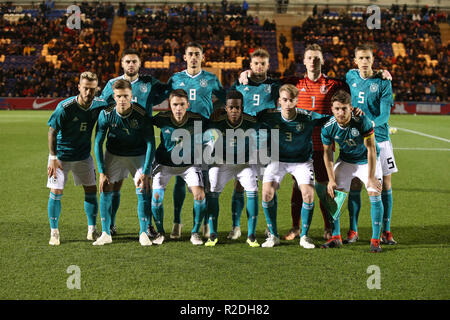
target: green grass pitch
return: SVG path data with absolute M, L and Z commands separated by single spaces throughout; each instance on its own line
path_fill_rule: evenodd
M 59 247 L 48 246 L 49 224 L 47 214 L 47 203 L 49 191 L 46 187 L 47 141 L 47 121 L 50 115 L 49 111 L 0 111 L 0 161 L 1 165 L 0 220 L 0 284 L 0 299 L 166 299 L 235 300 L 256 299 L 261 300 L 338 299 L 450 299 L 450 279 L 448 272 L 450 257 L 450 165 L 450 116 L 391 116 L 390 125 L 444 138 L 440 140 L 400 129 L 392 138 L 399 172 L 393 175 L 394 207 L 392 221 L 392 230 L 399 244 L 395 246 L 384 246 L 382 254 L 370 254 L 369 241 L 371 233 L 370 206 L 366 191 L 362 193 L 363 206 L 360 216 L 360 239 L 356 244 L 328 250 L 319 249 L 305 250 L 299 246 L 298 241 L 283 241 L 278 248 L 250 248 L 245 242 L 245 235 L 238 241 L 226 240 L 231 224 L 230 208 L 232 187 L 229 183 L 221 198 L 221 210 L 219 222 L 219 243 L 215 248 L 195 247 L 188 241 L 192 224 L 192 196 L 187 194 L 182 216 L 184 227 L 181 241 L 166 241 L 162 246 L 140 247 L 138 240 L 138 223 L 136 209 L 136 197 L 131 179 L 124 183 L 120 208 L 117 216 L 118 234 L 111 245 L 96 247 L 86 240 L 86 218 L 83 208 L 83 193 L 81 187 L 75 187 L 71 176 L 64 191 L 60 223 L 61 243 Z M 286 176 L 279 192 L 278 226 L 281 236 L 287 232 L 291 224 L 290 212 L 291 178 Z M 317 246 L 323 243 L 323 225 L 320 209 L 316 206 L 310 233 Z M 172 224 L 172 181 L 167 190 L 165 202 L 165 229 L 170 232 Z M 80 268 L 81 289 L 69 289 L 66 282 L 71 275 L 67 270 L 72 264 Z M 371 274 L 367 270 L 372 265 L 379 266 L 381 289 L 369 289 L 367 283 Z M 265 218 L 260 206 L 257 232 L 258 242 L 264 242 Z M 341 224 L 343 236 L 348 229 L 348 214 L 345 203 Z M 242 215 L 242 231 L 246 235 L 247 226 L 245 214 Z

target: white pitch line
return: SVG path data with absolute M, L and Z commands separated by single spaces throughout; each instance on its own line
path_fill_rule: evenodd
M 450 151 L 450 149 L 448 148 L 415 148 L 399 147 L 395 147 L 394 150 L 406 150 L 423 151 Z
M 444 138 L 431 135 L 416 131 L 404 128 L 395 127 L 400 130 L 401 130 L 415 134 L 431 138 L 443 141 L 449 143 L 450 143 L 450 140 Z

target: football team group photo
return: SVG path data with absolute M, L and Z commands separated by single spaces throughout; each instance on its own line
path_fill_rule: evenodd
M 0 4 L 0 113 L 3 172 L 2 246 L 5 250 L 2 299 L 96 299 L 195 300 L 414 299 L 448 299 L 449 225 L 449 148 L 448 57 L 450 40 L 448 10 L 444 3 L 419 1 L 392 4 L 384 1 L 342 5 L 336 1 L 319 4 L 288 1 L 126 2 L 13 1 Z M 14 280 L 12 269 L 20 273 L 28 260 L 31 279 Z M 30 285 L 39 289 L 23 293 Z

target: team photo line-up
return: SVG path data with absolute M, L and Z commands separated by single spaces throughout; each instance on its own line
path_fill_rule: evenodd
M 324 61 L 321 47 L 313 43 L 306 47 L 303 62 L 307 70 L 304 76 L 275 79 L 268 77 L 269 55 L 265 49 L 255 49 L 250 56 L 250 69 L 243 71 L 229 90 L 225 91 L 217 77 L 212 73 L 202 69 L 204 58 L 202 45 L 191 41 L 185 47 L 184 60 L 187 65 L 186 69 L 173 75 L 166 84 L 148 75 L 139 75 L 141 60 L 136 49 L 124 49 L 120 62 L 125 74 L 108 81 L 98 97 L 98 75 L 87 70 L 79 76 L 79 94 L 60 102 L 49 119 L 48 145 L 49 149 L 47 186 L 50 190 L 48 202 L 48 214 L 50 225 L 50 245 L 60 245 L 59 221 L 64 186 L 71 170 L 75 185 L 82 185 L 85 193 L 84 204 L 88 225 L 87 239 L 97 246 L 109 245 L 117 233 L 116 214 L 120 205 L 122 182 L 131 174 L 136 188 L 139 229 L 139 242 L 142 246 L 161 245 L 167 238 L 163 224 L 165 191 L 171 177 L 176 178 L 172 194 L 174 206 L 172 230 L 169 235 L 170 239 L 180 239 L 182 230 L 181 211 L 186 195 L 186 184 L 193 197 L 193 224 L 190 240 L 193 245 L 215 246 L 218 242 L 219 198 L 227 183 L 234 178 L 231 208 L 232 229 L 226 238 L 236 240 L 241 237 L 240 219 L 244 208 L 248 217 L 247 244 L 251 247 L 272 247 L 281 244 L 277 226 L 277 192 L 285 174 L 292 175 L 291 215 L 292 227 L 282 239 L 289 240 L 300 238 L 299 245 L 308 250 L 316 247 L 308 234 L 315 206 L 314 193 L 318 195 L 324 226 L 324 242 L 320 248 L 335 248 L 358 241 L 358 218 L 361 207 L 361 191 L 364 184 L 370 199 L 372 228 L 369 252 L 382 252 L 381 244 L 396 245 L 390 227 L 393 203 L 391 176 L 397 169 L 390 139 L 388 122 L 393 101 L 391 76 L 387 70 L 373 70 L 374 57 L 372 45 L 364 44 L 356 47 L 354 61 L 357 68 L 347 71 L 345 82 L 327 77 L 322 71 Z M 260 245 L 255 237 L 259 209 L 258 180 L 262 183 L 261 204 L 266 222 L 265 241 Z M 340 210 L 347 196 L 350 225 L 346 238 L 342 241 L 340 227 Z M 170 109 L 153 115 L 153 107 L 166 100 Z M 96 126 L 94 147 L 96 167 L 91 152 L 91 139 Z M 160 129 L 160 143 L 156 147 L 154 126 Z M 98 210 L 101 217 L 101 234 L 96 229 Z M 335 143 L 339 145 L 339 157 L 334 161 Z M 96 166 L 99 173 L 98 190 L 97 185 Z

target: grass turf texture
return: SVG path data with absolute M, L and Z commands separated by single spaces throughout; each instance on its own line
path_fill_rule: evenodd
M 371 234 L 370 207 L 366 191 L 362 192 L 362 209 L 359 221 L 360 240 L 355 244 L 338 249 L 321 249 L 307 250 L 300 247 L 297 241 L 282 241 L 281 246 L 273 248 L 251 248 L 245 243 L 247 226 L 245 211 L 241 220 L 243 235 L 239 241 L 226 240 L 231 224 L 231 205 L 232 183 L 228 184 L 220 199 L 219 242 L 216 247 L 194 246 L 188 241 L 192 224 L 192 197 L 188 192 L 183 209 L 182 220 L 184 226 L 181 241 L 166 241 L 162 246 L 140 247 L 138 240 L 138 226 L 135 191 L 130 178 L 125 181 L 122 191 L 121 203 L 117 217 L 118 234 L 111 245 L 96 247 L 86 240 L 87 222 L 83 207 L 83 192 L 81 187 L 75 187 L 71 175 L 64 191 L 60 221 L 61 245 L 57 247 L 48 246 L 49 224 L 47 214 L 47 203 L 49 191 L 46 187 L 47 141 L 47 121 L 51 112 L 43 111 L 0 111 L 0 159 L 1 167 L 0 218 L 1 282 L 0 299 L 205 299 L 209 300 L 258 299 L 450 299 L 448 274 L 450 229 L 449 211 L 450 203 L 449 143 L 417 135 L 400 130 L 392 137 L 394 147 L 407 148 L 443 148 L 448 150 L 396 150 L 395 155 L 399 172 L 393 176 L 394 206 L 391 229 L 399 244 L 395 246 L 383 246 L 382 254 L 370 254 L 369 243 Z M 450 116 L 405 116 L 391 115 L 390 125 L 414 130 L 448 139 L 450 135 Z M 290 202 L 292 179 L 288 176 L 283 180 L 279 195 L 278 226 L 281 236 L 291 227 Z M 323 222 L 316 197 L 316 207 L 310 231 L 310 235 L 318 247 L 323 241 Z M 172 198 L 173 178 L 167 189 L 165 201 L 165 229 L 170 234 L 173 216 Z M 81 289 L 68 289 L 66 284 L 70 274 L 66 272 L 70 265 L 79 266 L 81 273 Z M 368 290 L 367 281 L 371 274 L 366 272 L 370 265 L 379 266 L 381 274 L 381 289 Z M 256 237 L 261 244 L 264 240 L 265 218 L 260 206 Z M 348 213 L 345 204 L 341 224 L 343 238 L 348 229 Z M 102 229 L 98 215 L 98 230 Z

